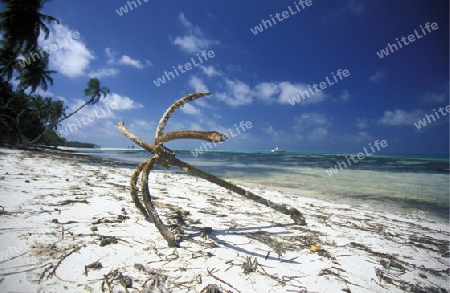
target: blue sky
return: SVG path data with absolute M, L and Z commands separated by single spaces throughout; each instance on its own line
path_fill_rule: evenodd
M 414 123 L 449 103 L 449 37 L 448 1 L 404 0 L 357 0 L 313 1 L 302 4 L 292 1 L 143 1 L 131 10 L 124 0 L 96 1 L 76 1 L 53 1 L 46 4 L 44 13 L 57 17 L 62 25 L 51 25 L 51 36 L 43 45 L 55 44 L 70 32 L 79 31 L 80 39 L 69 39 L 67 46 L 59 48 L 50 54 L 51 68 L 59 72 L 54 78 L 55 84 L 44 94 L 63 99 L 73 108 L 82 102 L 84 88 L 90 76 L 96 76 L 111 89 L 111 94 L 98 105 L 87 108 L 62 125 L 59 130 L 97 112 L 94 121 L 82 124 L 77 130 L 67 134 L 66 139 L 97 143 L 104 147 L 126 147 L 132 145 L 116 128 L 117 121 L 123 121 L 134 132 L 148 141 L 153 141 L 156 126 L 163 112 L 173 101 L 191 92 L 209 90 L 214 94 L 177 111 L 169 122 L 166 131 L 186 129 L 226 131 L 242 121 L 250 121 L 253 126 L 215 149 L 271 149 L 276 146 L 292 151 L 357 152 L 376 140 L 386 140 L 389 146 L 381 150 L 385 153 L 449 153 L 449 114 L 418 129 Z M 179 65 L 184 65 L 204 50 L 214 52 L 214 57 L 157 87 L 153 81 Z M 349 75 L 293 105 L 289 101 L 301 91 L 332 78 L 339 69 L 348 70 Z M 412 42 L 382 58 L 376 53 L 404 37 L 414 34 L 416 29 L 419 36 Z M 202 145 L 200 141 L 187 140 L 168 143 L 168 147 L 179 149 L 192 149 Z M 251 30 L 265 20 L 270 20 L 270 14 L 275 18 L 271 26 L 255 35 Z M 424 34 L 421 29 L 427 23 L 437 23 L 438 28 Z M 116 110 L 99 112 L 112 102 L 117 104 Z M 116 10 L 127 5 L 128 12 L 119 16 Z

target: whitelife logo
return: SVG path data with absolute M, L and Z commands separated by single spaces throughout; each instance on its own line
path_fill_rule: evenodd
M 128 8 L 129 6 L 130 10 L 131 11 L 135 8 L 138 8 L 138 6 L 135 1 L 127 1 L 128 6 L 126 5 L 123 6 L 118 9 L 116 9 L 117 14 L 120 16 L 122 16 L 124 14 L 128 13 Z M 141 6 L 143 4 L 140 2 L 141 0 L 139 0 L 136 1 L 140 4 L 138 5 Z M 144 3 L 148 2 L 150 0 L 142 0 Z M 134 8 L 133 7 L 134 4 Z
M 370 156 L 376 152 L 373 146 L 372 146 L 370 142 L 369 145 L 373 153 L 371 153 L 367 151 L 366 147 L 363 148 L 365 153 L 360 152 L 356 155 L 352 155 L 351 154 L 349 159 L 346 155 L 346 160 L 348 164 L 348 167 L 345 161 L 335 162 L 338 164 L 328 170 L 326 170 L 326 173 L 330 176 L 336 174 L 341 170 L 345 169 L 351 166 L 352 164 L 350 160 L 350 158 L 355 163 L 357 163 L 359 158 L 359 160 L 363 160 L 366 156 Z M 386 140 L 381 140 L 383 141 L 375 140 L 374 145 L 377 149 L 379 151 L 381 150 L 380 147 L 384 148 L 388 146 L 388 144 Z M 356 156 L 358 159 L 354 158 Z
M 313 4 L 311 0 L 307 0 L 305 1 L 301 0 L 299 1 L 294 3 L 296 10 L 296 11 L 289 5 L 288 7 L 289 11 L 284 11 L 281 13 L 277 13 L 275 14 L 275 18 L 280 22 L 296 14 L 305 9 Z M 260 24 L 249 30 L 255 35 L 264 31 L 264 27 L 267 31 L 268 28 L 272 27 L 272 22 L 274 26 L 278 23 L 276 21 L 272 15 L 269 15 L 271 21 L 269 20 L 262 19 Z M 300 9 L 299 5 L 300 5 L 302 9 Z
M 422 119 L 424 120 L 418 120 L 416 124 L 415 122 L 414 124 L 417 129 L 421 129 L 421 128 L 426 126 L 427 125 L 427 121 L 428 119 L 428 124 L 430 124 L 433 122 L 434 122 L 441 117 L 436 110 L 437 109 L 433 109 L 434 113 L 434 115 L 432 114 L 428 115 L 427 113 L 425 116 L 426 117 Z M 442 116 L 446 116 L 448 112 L 449 114 L 450 112 L 450 105 L 447 105 L 445 108 L 446 113 L 445 111 L 444 113 L 444 108 L 440 107 L 438 109 Z M 433 120 L 432 122 L 430 118 L 434 119 Z M 434 117 L 436 116 L 437 118 Z
M 38 60 L 42 57 L 44 57 L 44 52 L 49 55 L 50 54 L 55 51 L 68 45 L 69 45 L 69 43 L 64 34 L 63 37 L 63 41 L 65 42 L 60 42 L 59 38 L 56 39 L 56 43 L 57 44 L 53 43 L 49 46 L 44 46 L 44 50 L 39 50 L 39 53 L 35 52 L 28 54 L 28 58 L 19 61 L 19 65 L 23 68 L 27 65 L 30 65 L 32 61 L 33 62 L 37 61 Z M 68 36 L 70 41 L 80 38 L 80 35 L 78 31 L 74 31 L 76 32 L 69 32 L 67 36 Z
M 384 58 L 386 56 L 399 50 L 399 47 L 402 48 L 402 43 L 406 46 L 413 42 L 417 39 L 417 40 L 424 37 L 424 36 L 428 34 L 426 33 L 425 28 L 430 34 L 431 32 L 431 28 L 432 30 L 436 30 L 439 28 L 437 23 L 435 22 L 431 23 L 427 22 L 424 29 L 421 24 L 420 26 L 421 30 L 423 34 L 424 35 L 420 35 L 418 31 L 414 29 L 414 34 L 411 34 L 407 37 L 408 41 L 406 41 L 406 37 L 402 36 L 401 41 L 397 38 L 396 39 L 398 46 L 394 43 L 395 44 L 388 43 L 386 48 L 381 50 L 377 52 L 376 53 L 380 59 Z M 394 50 L 395 47 L 395 51 Z
M 327 87 L 339 82 L 340 81 L 344 78 L 350 76 L 350 71 L 346 69 L 342 70 L 343 69 L 339 69 L 336 73 L 336 75 L 332 72 L 331 73 L 335 82 L 330 81 L 330 80 L 327 75 L 326 79 L 326 82 L 321 82 L 318 84 L 313 84 L 312 86 L 308 85 L 309 91 L 301 91 L 301 89 L 299 92 L 296 96 L 292 97 L 289 101 L 289 103 L 293 106 L 297 103 L 301 103 L 300 95 L 302 96 L 303 100 L 305 100 L 305 96 L 310 97 L 310 96 L 309 92 L 313 95 L 320 92 L 322 90 L 326 89 Z M 335 77 L 338 76 L 339 80 Z M 320 89 L 317 88 L 320 87 Z
M 202 64 L 203 64 L 202 56 L 204 60 L 205 61 L 209 61 L 208 57 L 211 59 L 215 57 L 215 54 L 213 50 L 208 51 L 208 52 L 207 53 L 205 49 L 201 54 L 201 56 L 197 53 L 197 58 L 200 63 L 196 63 L 194 57 L 191 58 L 192 63 L 188 62 L 183 65 L 179 64 L 177 68 L 182 72 L 180 73 L 184 73 L 192 69 L 192 65 L 193 63 L 194 67 L 196 67 Z M 161 75 L 163 76 L 157 78 L 157 80 L 153 80 L 154 84 L 158 87 L 162 84 L 164 84 L 177 76 L 179 76 L 179 74 L 175 66 L 171 66 L 174 70 L 174 72 L 168 71 L 170 72 L 164 71 L 164 75 Z M 167 82 L 166 80 L 167 77 Z

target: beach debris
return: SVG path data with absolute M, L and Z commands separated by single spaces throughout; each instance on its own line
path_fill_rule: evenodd
M 87 277 L 89 269 L 96 270 L 98 270 L 102 268 L 103 267 L 101 262 L 97 261 L 95 262 L 85 266 L 85 274 Z
M 199 235 L 203 238 L 207 239 L 209 237 L 208 235 L 212 234 L 213 230 L 212 227 L 203 227 L 205 228 L 201 229 L 201 235 Z
M 310 249 L 312 253 L 313 252 L 317 252 L 321 250 L 322 249 L 314 245 L 311 245 Z
M 215 131 L 201 131 L 187 130 L 162 133 L 165 127 L 172 114 L 178 109 L 188 103 L 195 100 L 213 94 L 209 92 L 200 92 L 186 95 L 172 104 L 163 115 L 156 129 L 155 140 L 153 145 L 144 141 L 126 129 L 123 122 L 118 123 L 119 130 L 128 138 L 154 155 L 146 159 L 138 165 L 131 177 L 131 197 L 136 206 L 142 213 L 146 217 L 150 218 L 170 247 L 180 247 L 180 237 L 178 236 L 166 226 L 160 218 L 154 205 L 149 190 L 148 177 L 155 164 L 165 168 L 169 168 L 175 166 L 190 174 L 209 181 L 228 190 L 271 208 L 277 211 L 290 216 L 296 225 L 306 225 L 305 219 L 302 213 L 296 209 L 285 204 L 278 204 L 246 190 L 236 185 L 222 179 L 214 175 L 199 169 L 187 163 L 176 158 L 173 150 L 169 149 L 163 145 L 166 142 L 179 139 L 198 139 L 210 142 L 222 142 L 229 138 L 225 135 Z M 140 181 L 143 203 L 139 200 L 137 183 L 140 176 Z
M 125 288 L 125 292 L 129 292 L 128 291 L 127 289 L 132 287 L 132 280 L 129 276 L 125 276 L 118 270 L 120 269 L 116 269 L 111 271 L 106 275 L 105 274 L 102 283 L 102 292 L 107 292 L 107 288 L 108 288 L 108 292 L 117 292 L 117 290 L 114 290 L 114 284 L 112 284 L 116 281 L 122 286 Z
M 256 240 L 268 246 L 273 249 L 273 251 L 277 254 L 279 259 L 280 259 L 282 255 L 286 252 L 286 250 L 282 242 L 278 241 L 271 233 L 264 231 L 258 231 L 254 232 L 242 233 L 248 238 Z M 266 255 L 267 259 L 269 254 Z
M 99 246 L 103 247 L 104 246 L 111 244 L 117 244 L 118 242 L 117 238 L 113 236 L 100 236 L 100 241 Z
M 145 272 L 149 275 L 148 279 L 144 282 L 143 286 L 144 292 L 153 292 L 168 293 L 173 292 L 167 288 L 171 285 L 175 284 L 169 281 L 168 282 L 168 277 L 159 270 L 153 269 L 147 269 L 146 270 L 144 266 L 137 264 L 139 265 L 137 268 L 135 264 L 135 269 L 141 270 Z
M 48 279 L 52 277 L 56 274 L 56 271 L 61 263 L 68 257 L 72 254 L 79 251 L 82 247 L 83 246 L 75 246 L 74 248 L 62 255 L 60 259 L 58 260 L 56 264 L 51 263 L 51 264 L 47 266 L 45 270 L 41 273 L 39 280 L 40 281 L 42 281 L 45 276 Z M 56 249 L 56 246 L 53 247 Z
M 253 258 L 249 256 L 248 255 L 245 259 L 245 260 L 242 265 L 243 270 L 244 268 L 244 273 L 247 274 L 254 272 L 256 272 L 258 266 L 258 262 L 256 257 Z
M 101 224 L 105 223 L 109 224 L 110 223 L 123 223 L 125 220 L 130 218 L 129 216 L 119 215 L 115 218 L 110 219 L 106 218 L 101 218 L 96 220 L 98 221 L 92 223 L 93 225 L 97 224 Z
M 238 292 L 242 292 L 236 288 L 232 286 L 232 285 L 218 277 L 213 274 L 214 273 L 214 269 L 211 270 L 207 269 L 208 275 L 228 286 Z M 209 284 L 208 286 L 201 290 L 201 292 L 216 292 L 214 291 L 203 291 L 206 290 L 218 289 L 221 290 L 218 286 L 213 284 Z M 218 291 L 221 292 L 233 292 L 231 291 Z
M 119 279 L 119 281 L 124 288 L 132 288 L 132 281 L 131 277 L 127 276 L 122 276 L 124 275 L 120 274 Z
M 65 200 L 57 203 L 56 205 L 62 206 L 63 205 L 69 205 L 77 203 L 82 203 L 89 204 L 89 203 L 86 199 L 80 200 L 81 199 L 77 199 L 73 200 Z
M 215 284 L 210 284 L 208 285 L 199 292 L 204 293 L 215 293 L 232 292 L 230 291 L 225 291 Z

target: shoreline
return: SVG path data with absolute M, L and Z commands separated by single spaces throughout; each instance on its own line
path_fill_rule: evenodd
M 0 274 L 0 292 L 14 291 L 33 292 L 41 288 L 49 292 L 100 292 L 103 288 L 112 292 L 132 292 L 198 292 L 213 284 L 221 288 L 222 292 L 300 292 L 337 292 L 347 289 L 353 292 L 406 292 L 422 292 L 419 290 L 442 290 L 433 292 L 448 292 L 450 256 L 448 249 L 450 236 L 448 221 L 418 215 L 414 217 L 377 210 L 366 209 L 362 206 L 298 196 L 284 192 L 247 186 L 246 189 L 276 202 L 292 205 L 305 214 L 307 226 L 295 226 L 289 217 L 202 180 L 181 172 L 155 171 L 150 174 L 150 189 L 160 215 L 164 222 L 182 229 L 185 237 L 178 249 L 169 248 L 152 223 L 143 218 L 132 202 L 129 193 L 129 181 L 135 165 L 85 155 L 0 149 L 0 204 L 5 210 L 1 213 Z M 212 233 L 206 236 L 201 232 L 207 227 L 211 227 Z
M 375 187 L 361 189 L 361 185 L 355 189 L 341 188 L 349 185 L 345 182 L 355 181 L 355 177 L 362 174 L 355 174 L 355 170 L 347 170 L 349 174 L 343 173 L 339 174 L 339 178 L 317 177 L 323 171 L 321 166 L 314 168 L 298 166 L 296 170 L 288 169 L 285 173 L 278 167 L 279 175 L 267 172 L 267 176 L 263 176 L 255 169 L 255 173 L 244 173 L 241 177 L 240 167 L 246 168 L 247 165 L 225 167 L 226 171 L 217 168 L 227 163 L 227 158 L 217 162 L 215 157 L 213 170 L 209 170 L 212 174 L 237 183 L 243 185 L 251 186 L 256 188 L 283 191 L 292 194 L 297 194 L 318 199 L 330 200 L 353 204 L 355 200 L 361 204 L 370 204 L 382 210 L 388 208 L 392 211 L 404 212 L 408 213 L 417 210 L 438 218 L 448 219 L 449 213 L 449 206 L 448 199 L 442 199 L 426 193 L 422 195 L 417 192 L 408 193 L 408 190 L 396 190 L 397 186 L 390 187 L 382 191 Z M 194 159 L 186 156 L 187 150 L 178 157 L 206 171 L 211 166 L 211 162 Z M 406 180 L 410 183 L 418 179 L 416 174 L 411 173 L 403 175 L 394 173 L 396 177 L 401 177 L 391 183 Z M 367 171 L 361 171 L 367 174 L 359 178 L 364 180 L 370 177 L 389 176 L 380 171 Z M 113 157 L 124 162 L 138 164 L 143 158 L 135 158 L 124 156 L 121 160 L 115 153 Z M 324 189 L 317 180 L 311 184 L 305 180 L 310 176 L 315 176 L 326 185 Z M 120 150 L 127 154 L 141 151 Z M 93 152 L 86 153 L 95 157 L 103 157 Z M 415 183 L 415 189 L 409 191 L 420 189 L 420 184 Z M 389 182 L 384 181 L 377 184 L 384 184 L 389 186 Z M 300 179 L 300 184 L 291 184 Z M 340 191 L 337 185 L 333 186 L 334 182 L 341 186 Z M 427 181 L 422 184 L 429 185 Z M 168 171 L 178 170 L 175 168 Z M 447 179 L 445 184 L 449 185 Z M 442 184 L 436 181 L 437 185 Z M 365 184 L 373 183 L 369 181 Z M 448 192 L 448 188 L 444 192 Z

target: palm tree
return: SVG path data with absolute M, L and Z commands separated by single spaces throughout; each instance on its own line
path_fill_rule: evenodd
M 50 75 L 58 72 L 47 69 L 48 61 L 48 54 L 41 50 L 41 58 L 25 66 L 17 79 L 19 80 L 19 88 L 25 89 L 31 87 L 31 92 L 34 93 L 37 89 L 39 85 L 44 91 L 48 89 L 48 84 L 53 85 L 53 79 Z M 38 51 L 32 50 L 31 53 L 39 54 Z
M 11 80 L 14 70 L 18 70 L 18 51 L 16 48 L 8 46 L 6 42 L 3 38 L 1 41 L 0 39 L 0 78 L 4 79 L 3 78 L 6 76 L 6 80 Z
M 91 96 L 91 98 L 87 103 L 90 105 L 96 104 L 102 96 L 107 97 L 105 96 L 109 93 L 109 89 L 107 87 L 103 86 L 100 85 L 100 81 L 96 78 L 91 78 L 88 83 L 88 85 L 86 89 L 85 87 L 84 94 L 86 96 Z
M 49 75 L 56 73 L 56 71 L 47 69 L 48 59 L 48 54 L 42 51 L 42 57 L 35 61 L 28 64 L 20 71 L 20 75 L 15 79 L 20 81 L 19 82 L 18 90 L 24 90 L 31 87 L 31 93 L 34 93 L 39 85 L 44 90 L 48 89 L 48 84 L 53 85 L 53 78 Z M 13 95 L 9 101 L 5 104 L 1 106 L 6 109 L 12 101 L 12 100 L 17 97 Z
M 56 71 L 47 70 L 48 58 L 38 64 L 31 64 L 31 67 L 24 69 L 18 66 L 18 56 L 26 56 L 31 52 L 38 52 L 38 41 L 41 31 L 44 33 L 44 38 L 47 39 L 50 31 L 46 23 L 54 21 L 59 24 L 60 23 L 56 18 L 40 13 L 45 3 L 51 0 L 0 0 L 3 5 L 4 10 L 0 12 L 0 28 L 3 32 L 0 43 L 0 78 L 9 81 L 11 80 L 15 71 L 19 73 L 20 77 L 21 87 L 26 88 L 31 87 L 31 91 L 35 92 L 37 86 L 41 85 L 45 89 L 48 83 L 52 85 L 53 81 L 50 75 Z M 9 106 L 9 101 L 4 105 Z
M 87 86 L 84 91 L 84 96 L 90 96 L 91 98 L 78 108 L 68 115 L 65 114 L 65 109 L 61 104 L 61 113 L 58 117 L 58 119 L 53 120 L 45 129 L 41 134 L 30 142 L 32 144 L 39 142 L 45 133 L 51 129 L 56 129 L 57 125 L 58 124 L 75 114 L 87 105 L 92 105 L 97 104 L 101 97 L 106 97 L 110 91 L 108 87 L 102 86 L 98 78 L 91 78 L 89 81 Z
M 11 47 L 18 45 L 18 50 L 30 51 L 29 50 L 38 48 L 38 40 L 41 30 L 45 35 L 45 39 L 47 39 L 49 35 L 49 29 L 45 23 L 55 21 L 58 25 L 60 22 L 56 18 L 40 13 L 45 3 L 51 0 L 1 0 L 4 4 L 4 11 L 0 12 L 0 30 L 4 30 L 4 38 Z

